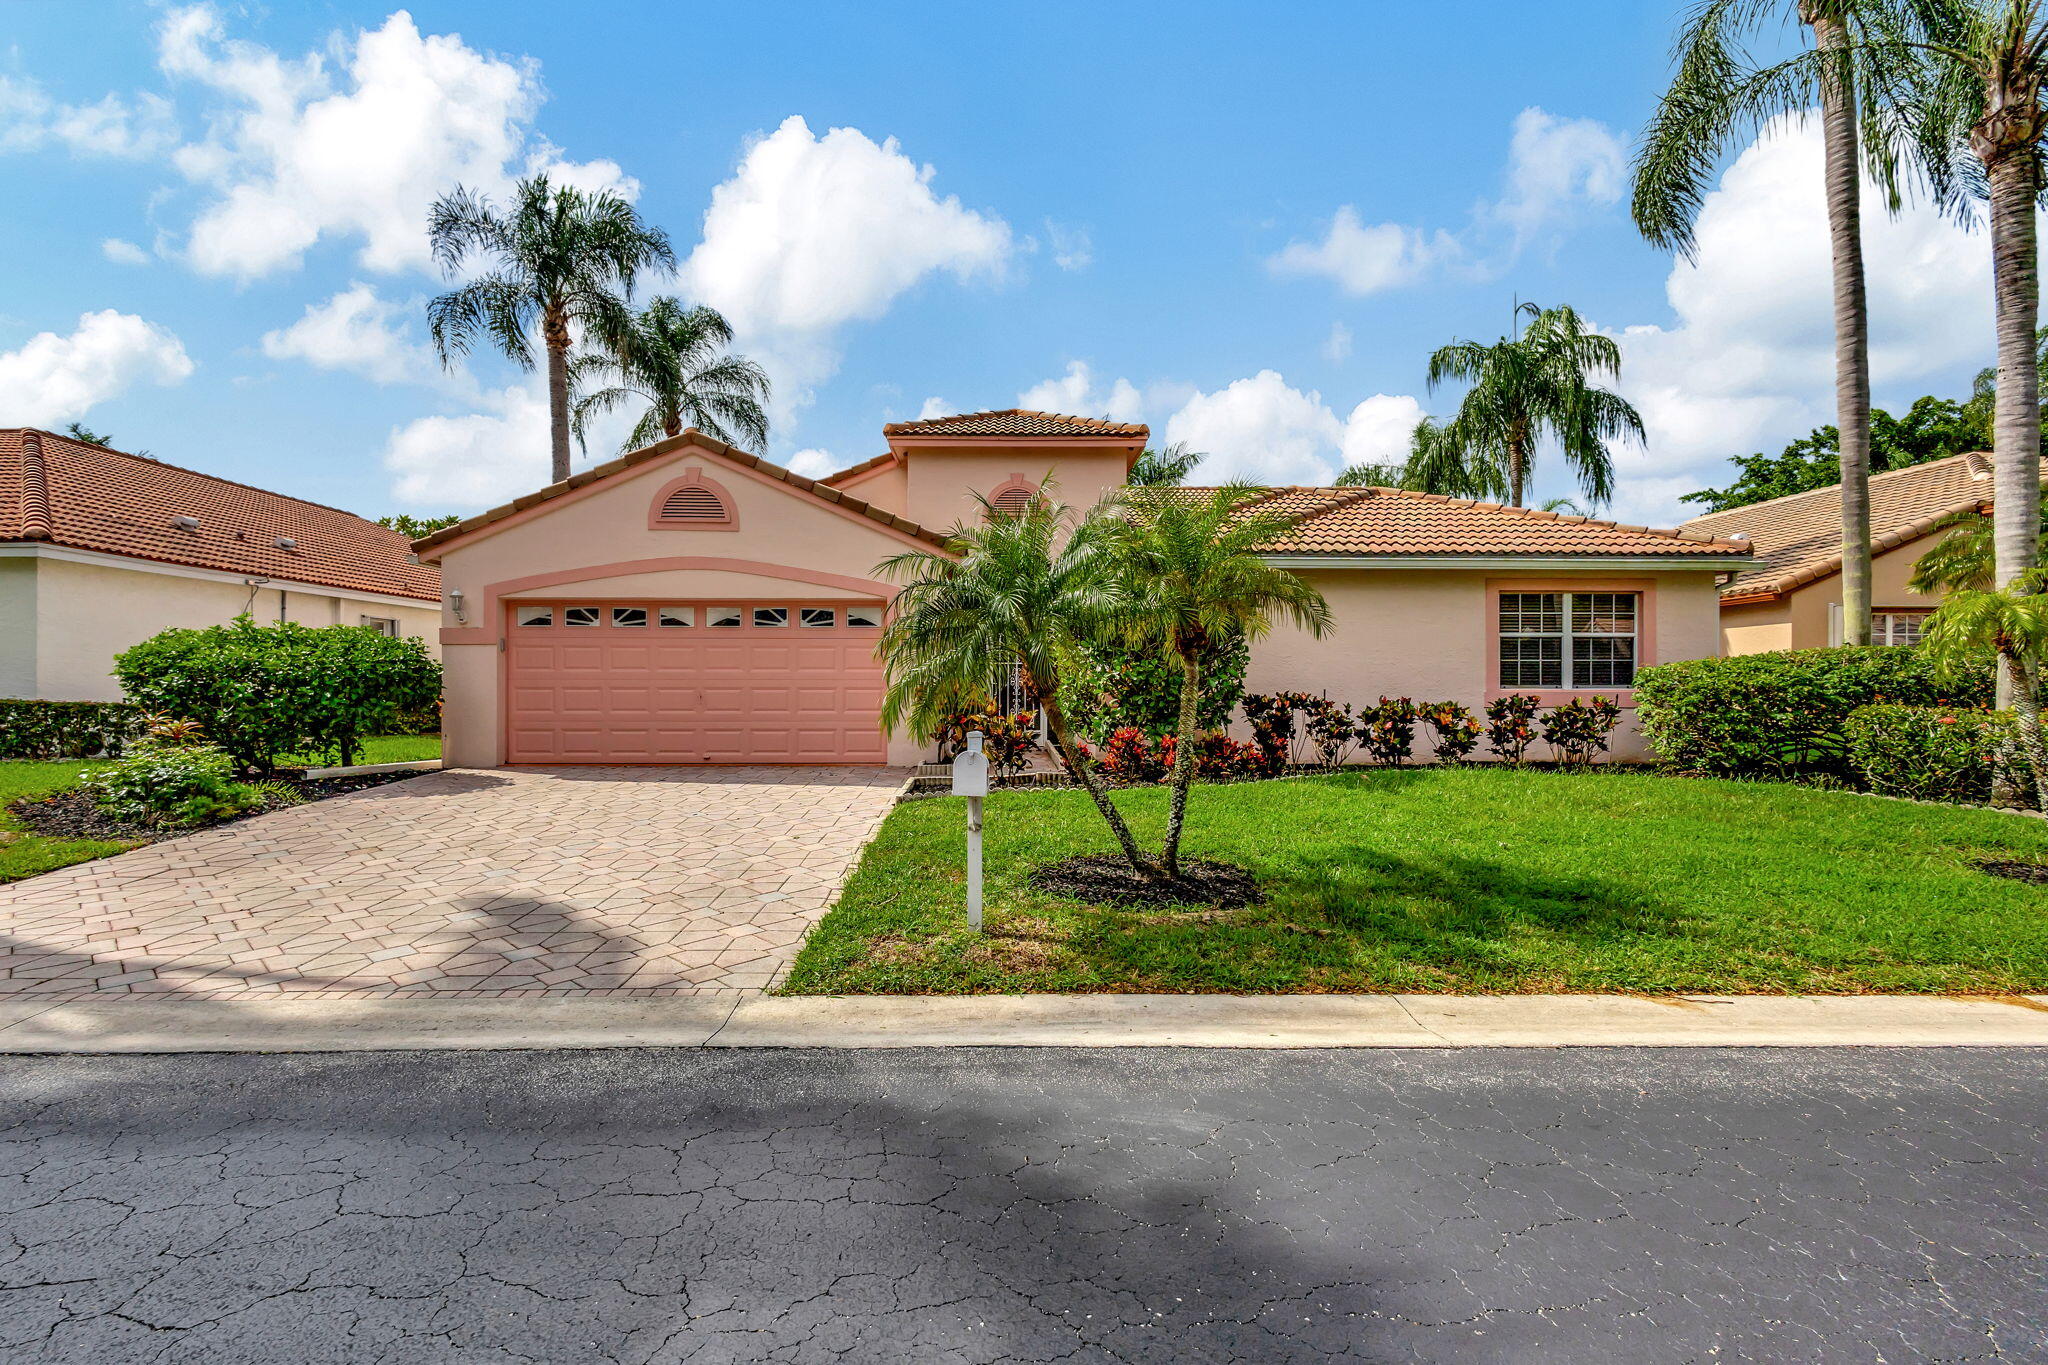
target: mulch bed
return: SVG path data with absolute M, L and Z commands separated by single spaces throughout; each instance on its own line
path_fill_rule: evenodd
M 2014 860 L 1980 860 L 1975 865 L 1981 870 L 1991 875 L 2037 885 L 2048 885 L 2048 865 Z
M 48 837 L 146 843 L 173 838 L 299 804 L 271 797 L 264 807 L 213 824 L 189 828 L 142 825 L 108 816 L 82 791 L 72 787 L 40 798 L 23 798 L 7 808 L 25 831 Z M 315 801 L 420 775 L 416 770 L 310 780 L 295 772 L 281 771 L 266 779 L 295 789 L 307 801 Z
M 1265 898 L 1252 874 L 1241 866 L 1206 860 L 1182 860 L 1178 879 L 1164 883 L 1143 877 L 1125 858 L 1113 855 L 1083 855 L 1034 868 L 1027 879 L 1034 888 L 1091 902 L 1143 906 L 1211 906 L 1233 908 L 1261 904 Z

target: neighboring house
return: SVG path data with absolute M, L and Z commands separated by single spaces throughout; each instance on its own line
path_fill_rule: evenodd
M 349 513 L 35 429 L 0 429 L 0 697 L 82 700 L 117 700 L 121 690 L 109 671 L 115 654 L 165 629 L 223 624 L 245 611 L 262 621 L 290 620 L 312 625 L 373 625 L 394 634 L 423 637 L 437 655 L 439 574 L 414 560 L 405 537 Z
M 944 547 L 942 528 L 979 513 L 975 493 L 1004 506 L 1052 478 L 1062 499 L 1085 507 L 1122 482 L 1147 440 L 1146 427 L 1008 410 L 887 426 L 888 453 L 820 481 L 802 477 L 692 431 L 613 460 L 417 542 L 422 560 L 440 565 L 446 587 L 444 736 L 450 763 L 911 763 L 925 755 L 908 737 L 885 738 L 877 721 L 883 674 L 874 647 L 893 588 L 875 565 L 901 552 Z M 1298 569 L 1329 598 L 1336 630 L 1322 641 L 1282 628 L 1255 648 L 1247 684 L 1253 690 L 1299 689 L 1367 703 L 1386 693 L 1481 707 L 1501 691 L 1536 692 L 1548 702 L 1606 694 L 1628 704 L 1637 667 L 1717 652 L 1716 574 L 1747 565 L 1747 546 L 1704 537 L 1376 488 L 1279 489 L 1273 496 L 1310 516 L 1271 549 L 1274 561 Z M 1640 753 L 1631 725 L 1618 738 L 1617 753 Z
M 1719 537 L 1746 537 L 1756 553 L 1753 566 L 1730 577 L 1721 587 L 1722 652 L 1729 655 L 1840 645 L 1844 638 L 1841 610 L 1842 526 L 1839 484 L 1691 519 L 1682 529 Z M 1872 476 L 1869 482 L 1873 557 L 1874 644 L 1905 645 L 1918 641 L 1924 620 L 1939 604 L 1939 599 L 1911 592 L 1906 585 L 1916 561 L 1931 547 L 1939 523 L 1954 512 L 1990 508 L 1992 465 L 1987 453 L 1957 455 Z

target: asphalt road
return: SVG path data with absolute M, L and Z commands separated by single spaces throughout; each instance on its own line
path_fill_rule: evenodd
M 469 1053 L 0 1059 L 0 1359 L 9 1362 L 727 1362 L 1410 1360 L 1435 1362 L 2048 1361 L 2047 1051 L 1065 1051 Z

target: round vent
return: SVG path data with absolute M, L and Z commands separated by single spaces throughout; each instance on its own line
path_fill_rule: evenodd
M 669 494 L 662 504 L 660 516 L 663 521 L 690 522 L 724 521 L 728 518 L 725 505 L 716 493 L 702 486 L 689 485 L 676 489 Z

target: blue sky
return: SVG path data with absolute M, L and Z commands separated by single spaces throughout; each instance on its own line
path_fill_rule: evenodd
M 876 454 L 885 420 L 1022 403 L 1137 420 L 1213 454 L 1205 474 L 1315 483 L 1352 458 L 1394 458 L 1416 415 L 1455 403 L 1422 387 L 1427 352 L 1455 336 L 1499 336 L 1515 298 L 1571 303 L 1624 342 L 1623 386 L 1650 421 L 1649 447 L 1625 453 L 1615 515 L 1669 522 L 1679 493 L 1722 479 L 1726 456 L 1780 445 L 1831 415 L 1828 315 L 1816 134 L 1790 127 L 1734 158 L 1703 219 L 1699 263 L 1683 267 L 1641 242 L 1627 222 L 1625 154 L 1664 81 L 1673 5 L 1581 0 L 1564 27 L 1551 6 L 1386 4 L 534 6 L 493 4 L 210 6 L 14 0 L 0 56 L 0 153 L 9 190 L 0 253 L 12 266 L 0 312 L 0 424 L 83 422 L 162 458 L 366 513 L 472 511 L 545 482 L 544 419 L 536 381 L 488 358 L 447 374 L 425 352 L 422 303 L 443 284 L 423 260 L 423 206 L 456 180 L 495 189 L 535 166 L 630 193 L 686 259 L 673 291 L 723 307 L 778 382 L 770 456 L 813 474 Z M 1990 347 L 1984 240 L 1917 208 L 1871 231 L 1878 402 L 1962 390 Z M 1571 491 L 1553 461 L 1539 475 L 1540 495 Z

